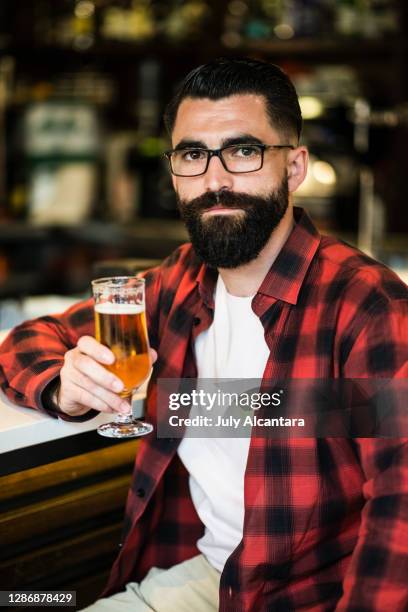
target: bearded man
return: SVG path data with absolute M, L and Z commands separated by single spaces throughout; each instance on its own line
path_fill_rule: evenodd
M 297 95 L 287 75 L 275 65 L 246 58 L 217 60 L 194 70 L 184 79 L 166 110 L 165 119 L 173 145 L 167 156 L 180 211 L 191 238 L 158 267 L 145 273 L 148 331 L 157 359 L 149 385 L 146 418 L 156 424 L 157 381 L 161 378 L 294 379 L 403 378 L 407 376 L 407 288 L 389 269 L 333 237 L 321 236 L 305 212 L 293 206 L 292 195 L 307 175 L 308 149 L 299 143 L 302 121 Z M 87 609 L 92 611 L 155 610 L 159 612 L 240 611 L 402 611 L 408 608 L 407 578 L 408 530 L 408 448 L 405 438 L 316 438 L 159 439 L 154 432 L 141 440 L 128 500 L 125 536 L 103 597 Z M 117 394 L 122 384 L 102 367 L 115 357 L 92 337 L 92 303 L 87 300 L 59 316 L 28 322 L 16 329 L 3 345 L 1 359 L 3 387 L 12 400 L 70 420 L 91 418 L 98 411 L 128 412 Z

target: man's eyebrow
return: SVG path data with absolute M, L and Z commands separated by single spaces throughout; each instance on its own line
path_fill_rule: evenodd
M 227 138 L 222 140 L 221 146 L 223 147 L 232 145 L 243 144 L 263 144 L 263 141 L 256 137 L 250 134 L 243 133 L 236 136 Z
M 204 149 L 208 148 L 206 144 L 202 141 L 196 140 L 186 139 L 182 139 L 174 148 L 174 150 L 177 150 L 189 148 L 204 148 Z
M 263 144 L 263 141 L 256 137 L 250 134 L 243 133 L 235 136 L 229 137 L 222 140 L 220 146 L 221 147 L 229 146 L 239 144 Z M 203 141 L 184 138 L 174 147 L 174 150 L 181 150 L 189 148 L 197 148 L 208 149 L 208 146 Z

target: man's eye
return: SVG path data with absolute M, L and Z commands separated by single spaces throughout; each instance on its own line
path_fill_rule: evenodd
M 194 161 L 201 160 L 205 158 L 205 152 L 201 150 L 197 149 L 192 149 L 190 150 L 186 150 L 182 152 L 182 160 L 185 161 Z
M 251 157 L 255 157 L 260 154 L 259 153 L 259 148 L 255 146 L 250 146 L 248 145 L 244 146 L 240 145 L 242 146 L 237 146 L 232 148 L 231 151 L 231 155 L 235 157 L 244 157 L 246 158 Z

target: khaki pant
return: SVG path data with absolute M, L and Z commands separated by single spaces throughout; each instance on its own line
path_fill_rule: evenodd
M 126 591 L 118 593 L 108 598 L 98 600 L 90 606 L 84 609 L 84 612 L 169 612 L 217 612 L 219 605 L 219 591 L 220 573 L 211 566 L 203 555 L 199 555 L 191 559 L 174 566 L 166 570 L 153 567 L 140 583 L 127 583 Z

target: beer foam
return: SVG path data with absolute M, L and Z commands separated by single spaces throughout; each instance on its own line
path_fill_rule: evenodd
M 139 304 L 128 304 L 118 303 L 106 302 L 104 303 L 100 303 L 95 305 L 95 311 L 100 314 L 119 315 L 132 315 L 139 314 L 144 312 L 144 307 Z

